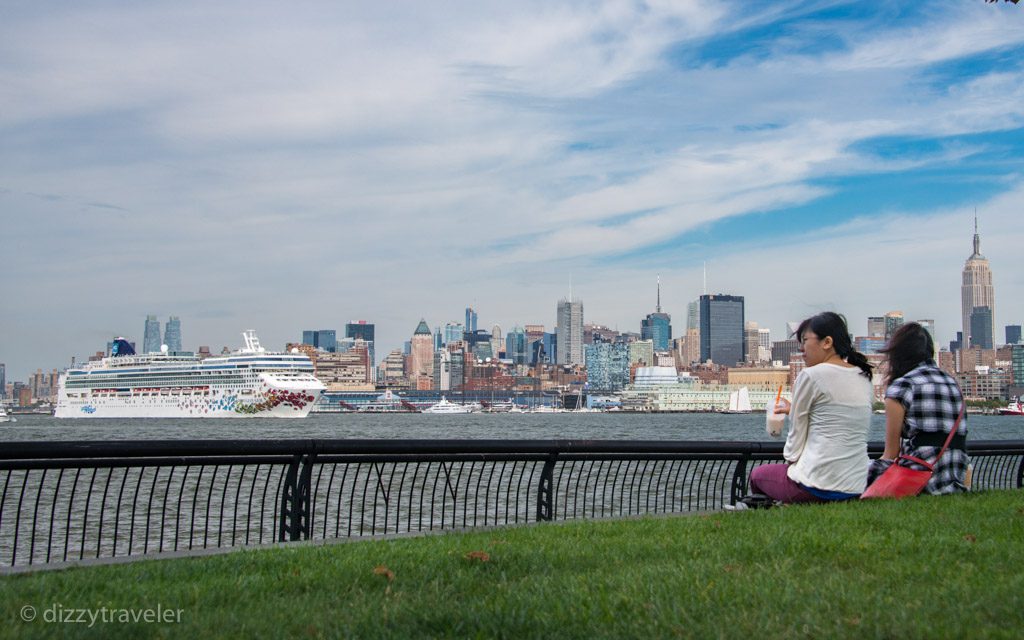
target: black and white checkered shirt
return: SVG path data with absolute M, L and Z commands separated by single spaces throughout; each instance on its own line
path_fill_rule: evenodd
M 927 360 L 902 377 L 895 380 L 887 388 L 885 396 L 900 402 L 906 411 L 902 432 L 901 453 L 932 462 L 941 449 L 943 443 L 958 418 L 964 401 L 959 387 L 953 378 L 939 368 L 933 360 Z M 965 447 L 967 430 L 966 415 L 959 425 L 958 432 L 946 452 L 935 466 L 933 475 L 924 491 L 930 494 L 945 494 L 966 491 L 964 480 L 969 460 Z M 903 463 L 917 469 L 924 469 L 919 464 Z

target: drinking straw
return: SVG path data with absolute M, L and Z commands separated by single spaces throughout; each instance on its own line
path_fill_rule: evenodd
M 779 402 L 781 397 L 782 387 L 784 386 L 780 385 L 778 390 L 777 395 L 775 402 L 775 405 L 778 405 Z

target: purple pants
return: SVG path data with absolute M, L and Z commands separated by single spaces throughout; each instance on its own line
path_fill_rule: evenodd
M 775 500 L 785 503 L 818 503 L 826 501 L 808 492 L 787 476 L 788 464 L 769 464 L 757 467 L 750 474 L 750 487 L 752 492 L 764 494 Z

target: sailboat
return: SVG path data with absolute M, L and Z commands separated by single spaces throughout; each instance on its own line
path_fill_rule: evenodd
M 743 387 L 737 391 L 730 392 L 729 408 L 722 413 L 735 414 L 742 414 L 751 413 L 752 409 L 748 389 L 747 387 Z

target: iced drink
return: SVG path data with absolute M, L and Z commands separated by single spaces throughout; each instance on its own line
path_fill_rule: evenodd
M 766 407 L 766 430 L 768 434 L 773 437 L 780 437 L 782 433 L 785 419 L 785 414 L 781 413 L 776 413 L 776 408 L 775 404 L 771 404 Z

